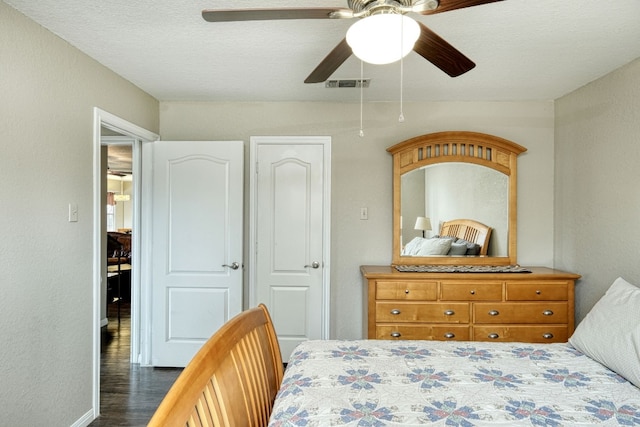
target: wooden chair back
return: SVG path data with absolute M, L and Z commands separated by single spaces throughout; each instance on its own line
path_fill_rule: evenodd
M 225 323 L 204 345 L 184 369 L 163 400 L 148 425 L 154 427 L 187 426 L 267 426 L 274 402 L 282 380 L 283 372 L 283 365 L 279 346 L 271 318 L 266 307 L 262 304 L 257 307 L 243 312 Z

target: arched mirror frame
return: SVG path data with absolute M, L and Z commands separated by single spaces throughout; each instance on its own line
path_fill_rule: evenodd
M 392 261 L 394 265 L 425 265 L 429 264 L 450 265 L 513 265 L 517 263 L 517 156 L 527 149 L 508 140 L 492 135 L 466 131 L 448 131 L 422 135 L 401 142 L 387 149 L 393 156 L 393 250 Z M 401 256 L 401 178 L 403 174 L 425 166 L 450 162 L 458 162 L 475 164 L 493 169 L 508 176 L 508 237 L 507 242 L 508 252 L 507 256 L 423 257 Z

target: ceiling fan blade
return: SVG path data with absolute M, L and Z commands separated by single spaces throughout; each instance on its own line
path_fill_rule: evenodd
M 353 17 L 353 13 L 352 9 L 338 8 L 286 8 L 284 9 L 207 9 L 202 11 L 202 17 L 209 22 L 223 22 L 240 21 L 263 20 L 304 19 L 320 19 L 349 18 Z
M 459 9 L 481 5 L 495 2 L 504 0 L 439 0 L 439 5 L 436 9 L 432 10 L 426 10 L 419 13 L 424 15 L 435 14 L 454 10 Z
M 456 77 L 474 68 L 476 64 L 434 32 L 421 23 L 419 23 L 421 29 L 421 33 L 413 49 L 416 52 L 432 63 L 450 76 Z
M 326 81 L 352 54 L 352 49 L 347 43 L 345 38 L 329 53 L 304 81 L 304 83 L 317 83 Z

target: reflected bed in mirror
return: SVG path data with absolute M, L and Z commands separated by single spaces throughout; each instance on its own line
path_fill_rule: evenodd
M 473 220 L 465 219 L 459 219 L 444 222 L 440 228 L 439 234 L 430 238 L 426 238 L 421 236 L 415 237 L 402 248 L 402 256 L 456 256 L 460 257 L 475 256 L 486 256 L 488 253 L 489 244 L 491 240 L 492 232 L 492 228 Z
M 517 156 L 527 149 L 512 142 L 495 136 L 475 132 L 451 131 L 424 135 L 407 140 L 387 149 L 394 158 L 394 230 L 393 264 L 502 265 L 516 264 L 516 220 Z M 481 238 L 481 252 L 461 254 L 461 245 L 444 253 L 442 238 L 432 239 L 436 236 L 453 236 L 478 244 Z M 469 227 L 488 230 L 485 235 L 460 236 L 450 227 L 455 223 L 457 228 L 462 218 L 474 224 Z M 428 217 L 429 228 L 413 226 L 417 218 Z

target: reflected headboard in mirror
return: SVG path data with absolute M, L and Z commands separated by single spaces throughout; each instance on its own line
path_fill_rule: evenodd
M 517 156 L 527 150 L 523 146 L 499 137 L 476 132 L 460 131 L 448 131 L 423 135 L 407 140 L 386 149 L 393 157 L 393 247 L 392 264 L 397 265 L 415 265 L 432 264 L 455 265 L 516 265 Z M 491 230 L 483 241 L 485 247 L 484 254 L 469 252 L 461 255 L 457 252 L 448 252 L 441 255 L 403 255 L 403 250 L 408 243 L 428 232 L 424 237 L 430 239 L 438 239 L 446 224 L 456 223 L 463 219 L 478 223 Z M 431 231 L 414 230 L 413 225 L 417 217 L 430 217 Z

